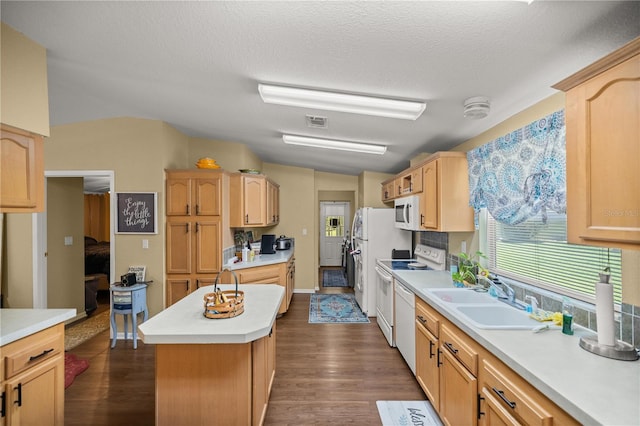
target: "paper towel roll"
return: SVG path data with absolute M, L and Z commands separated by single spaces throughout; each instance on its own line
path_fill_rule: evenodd
M 615 336 L 614 306 L 613 303 L 613 288 L 612 284 L 600 282 L 596 284 L 596 309 L 597 331 L 598 342 L 600 345 L 615 346 L 616 341 Z

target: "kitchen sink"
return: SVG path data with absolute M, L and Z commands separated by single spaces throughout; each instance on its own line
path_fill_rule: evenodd
M 529 317 L 527 313 L 512 307 L 493 303 L 492 304 L 460 305 L 456 306 L 457 310 L 469 319 L 471 323 L 477 327 L 483 329 L 532 329 L 537 326 L 541 325 L 541 323 Z
M 493 304 L 498 303 L 496 299 L 491 297 L 487 292 L 478 292 L 470 289 L 460 288 L 456 288 L 452 289 L 435 289 L 429 290 L 433 295 L 443 301 L 456 304 L 469 304 L 488 303 Z

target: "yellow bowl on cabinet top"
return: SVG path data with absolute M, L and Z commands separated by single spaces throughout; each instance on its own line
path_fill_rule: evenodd
M 196 167 L 200 168 L 213 169 L 217 169 L 221 167 L 215 163 L 217 162 L 214 159 L 206 157 L 202 157 L 204 158 L 200 158 L 196 164 Z

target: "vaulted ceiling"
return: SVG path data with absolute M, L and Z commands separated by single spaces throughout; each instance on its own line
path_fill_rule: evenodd
M 263 161 L 356 175 L 365 170 L 394 173 L 407 167 L 409 159 L 419 153 L 450 149 L 556 92 L 550 86 L 640 35 L 640 1 L 513 1 L 327 2 L 323 1 L 277 2 L 157 2 L 145 1 L 117 2 L 1 1 L 1 20 L 47 48 L 51 126 L 119 116 L 130 116 L 162 120 L 188 135 L 247 144 Z M 415 121 L 264 104 L 257 91 L 260 82 L 427 101 L 426 111 Z M 389 146 L 383 156 L 284 145 L 282 133 L 367 142 Z M 464 119 L 462 112 L 465 98 L 485 95 L 492 102 L 489 116 L 480 120 Z M 328 129 L 309 128 L 304 117 L 308 114 L 328 117 Z

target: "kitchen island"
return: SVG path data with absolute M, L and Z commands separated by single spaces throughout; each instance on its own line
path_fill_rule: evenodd
M 275 319 L 286 290 L 279 285 L 249 284 L 239 286 L 239 290 L 243 291 L 245 300 L 244 313 L 234 318 L 220 319 L 209 319 L 204 316 L 204 295 L 213 292 L 213 286 L 202 287 L 156 315 L 138 327 L 143 343 L 156 345 L 156 425 L 205 424 L 259 425 L 263 423 L 275 370 Z M 221 290 L 234 290 L 235 285 L 220 285 Z

